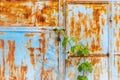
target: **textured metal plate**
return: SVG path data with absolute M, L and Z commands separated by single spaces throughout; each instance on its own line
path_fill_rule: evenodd
M 109 78 L 108 73 L 109 75 L 108 70 L 108 58 L 106 57 L 88 57 L 85 59 L 91 62 L 93 62 L 93 70 L 92 74 L 87 74 L 88 76 L 88 80 L 109 80 L 108 76 Z M 83 74 L 83 73 L 78 73 L 77 71 L 78 66 L 76 64 L 81 61 L 81 62 L 85 60 L 84 59 L 79 57 L 77 58 L 70 58 L 66 60 L 66 68 L 67 66 L 66 73 L 66 79 L 64 80 L 76 80 L 78 74 L 81 75 L 79 74 Z M 84 75 L 85 74 L 87 73 L 84 73 Z
M 107 11 L 108 13 L 107 8 L 107 4 L 75 4 L 71 3 L 73 4 L 67 4 L 66 15 L 66 24 L 67 28 L 66 26 L 67 31 L 70 36 L 76 36 L 77 39 L 81 42 L 87 45 L 92 53 L 99 53 L 104 54 L 108 53 L 108 25 L 107 18 L 108 20 Z
M 115 64 L 114 69 L 115 69 L 114 72 L 115 76 L 114 74 L 115 77 L 114 78 L 115 80 L 119 80 L 120 78 L 120 13 L 119 15 L 120 11 L 120 3 L 114 2 L 113 6 L 114 5 L 113 11 L 114 9 L 113 16 L 113 22 L 114 32 L 114 36 L 113 40 L 114 44 L 114 66 Z
M 35 5 L 35 13 L 36 25 L 39 26 L 37 25 L 44 26 L 58 26 L 58 1 L 38 1 L 40 2 L 36 2 Z
M 31 33 L 27 32 L 0 32 L 0 80 L 58 80 L 58 55 L 59 57 L 58 50 L 59 50 L 58 43 L 56 40 L 56 35 L 52 32 L 48 31 L 50 32 Z
M 33 19 L 34 15 L 33 13 L 34 9 L 34 3 L 32 1 L 26 2 L 25 1 L 19 2 L 12 1 L 6 2 L 2 1 L 1 3 L 0 1 L 0 26 L 33 26 L 34 24 L 34 17 Z
M 115 50 L 113 51 L 118 52 L 120 52 L 120 13 L 119 15 L 120 11 L 120 3 L 114 3 L 114 8 L 113 21 L 113 27 L 115 28 L 114 31 L 114 35 L 115 39 L 114 37 L 115 45 Z
M 92 74 L 88 74 L 88 79 L 91 80 L 109 80 L 109 66 L 108 68 L 109 62 L 108 64 L 109 60 L 109 27 L 108 16 L 108 12 L 109 8 L 107 3 L 102 4 L 98 3 L 92 3 L 90 4 L 86 2 L 87 3 L 80 3 L 80 1 L 76 2 L 68 2 L 68 4 L 66 4 L 66 27 L 68 35 L 73 36 L 75 36 L 77 39 L 78 40 L 89 47 L 89 49 L 91 52 L 91 54 L 86 57 L 86 60 L 90 61 L 94 63 L 93 66 L 93 70 Z M 70 56 L 71 58 L 66 60 L 66 80 L 76 80 L 77 75 L 80 74 L 84 74 L 82 73 L 78 73 L 77 71 L 77 67 L 76 63 L 81 61 L 81 62 L 85 60 L 81 57 L 75 56 Z
M 58 26 L 58 18 L 59 20 L 58 16 L 59 12 L 57 11 L 59 11 L 58 6 L 59 8 L 58 1 L 41 1 L 41 0 L 37 2 L 38 1 L 32 0 L 25 0 L 27 1 L 21 0 L 22 1 L 18 0 L 20 1 L 14 0 L 15 1 L 9 0 L 11 1 L 1 1 L 0 4 L 0 26 L 33 26 L 31 27 L 36 26 L 48 26 L 53 27 Z

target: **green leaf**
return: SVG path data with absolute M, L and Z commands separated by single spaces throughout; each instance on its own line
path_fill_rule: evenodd
M 81 56 L 82 55 L 82 51 L 80 49 L 77 53 L 78 56 Z
M 83 63 L 78 66 L 78 70 L 79 72 L 84 71 L 90 72 L 91 73 L 93 69 L 92 66 L 92 64 L 87 61 Z
M 87 48 L 88 47 L 82 44 L 80 45 L 81 47 L 80 52 L 81 50 L 82 55 L 87 56 L 89 53 L 89 49 Z
M 71 39 L 76 45 L 77 43 L 77 41 L 75 37 L 72 37 Z
M 62 29 L 59 31 L 62 33 L 64 33 L 64 30 Z
M 71 48 L 71 52 L 74 53 L 76 49 L 76 46 L 72 46 Z
M 63 47 L 67 45 L 66 44 L 68 43 L 69 36 L 67 35 L 65 35 L 63 40 L 62 45 Z
M 73 46 L 71 48 L 71 52 L 74 53 L 74 52 L 79 50 L 80 46 L 78 45 Z
M 80 74 L 77 78 L 77 80 L 88 80 L 87 76 L 80 76 Z
M 54 29 L 55 33 L 58 33 L 60 31 L 58 29 Z

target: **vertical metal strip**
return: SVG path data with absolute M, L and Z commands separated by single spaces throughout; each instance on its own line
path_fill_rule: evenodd
M 63 6 L 64 18 L 64 24 L 65 34 L 67 34 L 66 29 L 67 25 L 66 24 L 66 7 L 67 3 L 66 5 L 66 0 L 64 0 Z M 66 47 L 63 52 L 63 57 L 64 61 L 63 59 L 64 63 L 64 77 L 63 75 L 64 79 L 65 80 L 66 78 Z
M 109 17 L 108 21 L 109 19 L 109 49 L 108 47 L 109 51 L 109 62 L 108 60 L 109 68 L 109 78 L 108 76 L 109 80 L 114 80 L 114 75 L 115 77 L 114 72 L 114 44 L 113 40 L 114 36 L 114 32 L 113 19 L 114 5 L 114 1 L 112 0 L 110 2 L 109 8 L 111 8 L 110 12 L 107 14 L 110 14 Z
M 60 59 L 60 41 L 58 44 L 59 51 L 58 49 L 58 80 L 60 80 L 60 61 L 59 63 Z M 60 0 L 58 0 L 58 28 L 59 26 L 60 16 L 59 18 L 60 14 Z M 59 35 L 57 34 L 56 34 L 57 36 Z

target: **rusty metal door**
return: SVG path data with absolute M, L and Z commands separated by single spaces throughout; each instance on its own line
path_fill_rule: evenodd
M 54 33 L 53 29 L 57 28 L 61 28 L 63 27 L 58 27 L 61 23 L 63 21 L 59 21 L 59 2 L 56 0 L 57 1 L 45 0 L 47 1 L 39 0 L 0 0 L 0 80 L 59 80 L 59 54 L 60 50 L 59 47 L 59 43 L 56 38 L 58 36 Z
M 120 80 L 120 62 L 119 53 L 120 47 L 119 49 L 120 43 L 120 38 L 119 40 L 120 34 L 119 35 L 120 31 L 120 5 L 119 1 L 115 0 L 117 1 L 112 0 L 110 1 L 106 0 L 104 1 L 96 0 L 93 2 L 92 0 L 84 1 L 70 1 L 66 2 L 66 25 L 67 33 L 71 36 L 76 36 L 77 39 L 88 46 L 91 52 L 91 54 L 84 59 L 94 62 L 93 67 L 94 70 L 93 70 L 92 74 L 88 74 L 88 79 L 91 80 Z M 68 56 L 70 57 L 66 59 L 66 80 L 75 80 L 78 74 L 81 74 L 77 72 L 77 68 L 76 64 L 78 61 L 82 61 L 83 59 L 82 57 L 74 56 Z
M 0 80 L 75 80 L 78 74 L 77 69 L 76 63 L 83 60 L 83 57 L 73 56 L 68 57 L 61 45 L 61 42 L 57 41 L 56 37 L 58 37 L 56 33 L 54 33 L 53 29 L 64 29 L 64 25 L 69 36 L 76 36 L 77 39 L 88 46 L 91 52 L 92 53 L 85 58 L 90 61 L 95 63 L 93 65 L 94 70 L 93 70 L 92 74 L 88 74 L 89 80 L 120 80 L 120 63 L 119 59 L 120 53 L 119 55 L 120 38 L 119 40 L 120 34 L 120 14 L 119 16 L 120 10 L 120 3 L 116 2 L 112 0 L 111 1 L 107 0 L 87 0 L 89 1 L 83 0 L 0 0 Z

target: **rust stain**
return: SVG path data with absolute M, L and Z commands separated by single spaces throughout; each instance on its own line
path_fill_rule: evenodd
M 68 72 L 68 77 L 71 77 L 73 74 L 73 72 L 71 71 Z
M 46 50 L 46 43 L 45 45 L 46 41 L 45 33 L 41 33 L 40 35 L 41 39 L 39 40 L 41 49 L 42 54 L 45 56 Z
M 70 59 L 72 58 L 68 59 L 64 62 L 66 62 L 66 67 L 70 67 L 68 66 L 72 65 L 72 59 Z
M 93 53 L 94 52 L 97 50 L 102 50 L 102 49 L 99 45 L 95 44 L 95 40 L 93 39 L 91 43 L 90 49 Z
M 59 44 L 59 40 L 58 42 L 57 39 L 54 39 L 54 43 L 56 47 L 56 54 L 59 54 L 59 46 L 58 48 Z
M 100 80 L 100 76 L 102 72 L 102 66 L 104 65 L 101 65 L 101 58 L 91 58 L 92 59 L 90 59 L 92 63 L 93 61 L 94 74 L 94 80 Z
M 13 79 L 11 80 L 17 80 L 17 79 L 20 80 L 28 80 L 25 75 L 26 75 L 27 71 L 28 71 L 28 67 L 29 66 L 25 65 L 22 61 L 20 67 L 17 67 L 18 73 L 17 71 L 17 75 L 18 75 L 16 79 Z
M 15 80 L 16 76 L 15 78 L 15 74 L 14 71 L 16 70 L 15 59 L 15 40 L 8 40 L 7 43 L 8 41 L 9 51 L 10 52 L 8 52 L 6 61 L 9 65 L 9 80 L 13 80 L 11 79 Z
M 4 51 L 4 40 L 0 39 L 0 47 L 2 50 L 2 57 L 1 55 L 2 59 L 2 64 L 3 62 L 2 67 L 0 64 L 0 78 L 1 80 L 5 80 L 6 79 L 5 76 L 5 64 Z
M 120 61 L 117 62 L 118 68 L 118 74 L 120 73 Z M 118 75 L 118 78 L 120 79 L 120 75 Z
M 40 54 L 36 54 L 36 62 L 39 61 L 41 55 Z
M 33 66 L 35 66 L 35 58 L 34 51 L 35 49 L 31 47 L 27 49 L 30 51 L 30 60 Z
M 69 55 L 69 58 L 72 58 L 70 57 L 74 58 L 78 58 L 82 57 L 80 58 L 85 57 L 109 57 L 109 53 L 106 54 L 102 53 L 97 53 L 95 54 L 88 54 L 87 56 L 81 55 L 82 56 L 73 55 Z
M 56 14 L 58 14 L 58 2 L 56 1 L 52 1 L 47 4 L 45 1 L 42 5 L 38 5 L 36 9 L 36 13 L 35 11 L 36 15 L 36 24 L 42 26 L 57 26 L 57 20 L 58 22 Z M 44 7 L 41 9 L 39 9 L 40 6 Z
M 49 78 L 49 77 L 53 78 L 51 77 L 53 76 L 52 73 L 54 69 L 54 68 L 45 69 L 44 66 L 45 62 L 49 59 L 45 58 L 46 50 L 46 40 L 45 33 L 41 33 L 40 35 L 41 37 L 40 41 L 39 39 L 41 49 L 42 57 L 42 65 L 40 73 L 40 76 L 41 80 L 48 80 Z M 49 76 L 50 74 L 51 76 Z
M 93 65 L 94 66 L 100 62 L 100 58 L 91 58 L 91 62 L 94 62 L 92 63 Z
M 100 17 L 102 15 L 101 13 L 107 14 L 106 13 L 106 6 L 104 5 L 98 5 L 100 4 L 96 5 L 98 4 L 94 5 L 92 4 L 88 7 L 86 8 L 91 8 L 93 10 L 92 15 L 86 14 L 83 13 L 79 11 L 77 16 L 74 15 L 74 13 L 72 13 L 72 17 L 70 19 L 70 36 L 76 36 L 77 39 L 80 40 L 80 38 L 86 38 L 84 39 L 90 38 L 92 40 L 90 46 L 89 44 L 89 49 L 93 52 L 102 50 L 102 46 L 99 44 L 101 44 L 100 40 L 101 42 L 101 34 L 104 34 L 104 32 L 102 28 L 103 25 L 104 27 L 105 23 L 105 19 L 103 18 L 102 17 L 100 21 Z M 81 27 L 84 26 L 84 32 L 82 37 L 81 35 Z M 94 35 L 96 38 L 95 39 L 91 36 Z M 76 22 L 75 18 L 78 17 L 78 19 Z M 102 23 L 102 26 L 100 26 L 100 22 Z M 87 3 L 85 6 L 87 6 L 89 5 Z M 93 16 L 93 18 L 90 18 L 90 16 Z M 69 12 L 68 10 L 67 14 Z
M 9 62 L 10 67 L 12 68 L 14 65 L 15 57 L 14 59 L 15 46 L 15 40 L 8 40 L 9 50 L 7 57 L 7 60 L 5 61 Z
M 105 24 L 105 19 L 103 17 L 101 20 L 103 27 Z
M 14 25 L 19 26 L 30 26 L 34 24 L 32 20 L 33 14 L 32 10 L 34 5 L 32 1 L 26 1 L 28 2 L 24 1 L 19 1 L 19 2 L 15 0 L 8 0 L 10 1 L 5 1 L 1 2 L 0 7 L 0 16 L 1 14 L 0 21 L 0 25 L 3 26 L 10 26 Z
M 70 30 L 71 28 L 70 33 L 71 33 L 70 36 L 74 36 L 75 24 L 75 17 L 73 17 L 74 15 L 73 13 L 72 16 L 70 20 L 71 20 L 70 25 Z
M 118 14 L 114 14 L 114 20 L 116 24 L 117 26 L 118 24 L 118 20 L 119 22 L 118 18 Z
M 33 38 L 34 34 L 35 33 L 27 33 L 25 34 L 24 35 L 24 36 L 29 37 L 31 37 L 32 36 Z
M 102 69 L 100 68 L 102 68 L 101 64 L 100 66 L 96 66 L 94 72 L 94 80 L 100 80 L 100 76 Z

